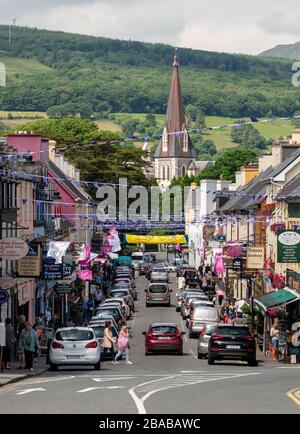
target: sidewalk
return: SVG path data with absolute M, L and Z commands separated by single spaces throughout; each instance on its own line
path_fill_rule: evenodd
M 46 357 L 41 355 L 38 359 L 36 364 L 35 362 L 33 367 L 34 371 L 30 372 L 24 370 L 18 369 L 19 363 L 17 362 L 11 362 L 11 369 L 0 372 L 0 387 L 8 384 L 17 382 L 22 380 L 28 378 L 39 375 L 46 371 L 49 368 L 46 364 Z

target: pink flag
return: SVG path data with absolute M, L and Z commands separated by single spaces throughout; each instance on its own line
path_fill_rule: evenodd
M 217 273 L 224 273 L 225 271 L 224 263 L 223 261 L 223 257 L 222 253 L 216 253 L 214 259 L 214 271 Z
M 91 247 L 87 245 L 86 245 L 84 249 L 84 252 L 83 257 L 82 257 L 78 260 L 78 264 L 83 265 L 81 266 L 86 266 L 88 263 L 90 259 Z
M 92 279 L 92 271 L 90 270 L 83 270 L 79 269 L 81 270 L 77 270 L 77 274 L 79 279 L 82 280 L 87 281 L 91 281 Z

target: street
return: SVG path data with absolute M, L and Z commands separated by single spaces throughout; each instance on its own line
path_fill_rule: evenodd
M 300 413 L 300 401 L 287 395 L 289 391 L 300 387 L 299 366 L 282 365 L 271 361 L 262 360 L 258 352 L 259 367 L 248 367 L 244 362 L 220 362 L 208 367 L 207 360 L 198 360 L 196 353 L 196 339 L 190 339 L 184 336 L 184 355 L 153 355 L 146 357 L 144 353 L 144 337 L 141 333 L 146 330 L 151 322 L 158 321 L 176 322 L 181 329 L 185 330 L 180 314 L 175 312 L 175 296 L 176 274 L 172 273 L 170 277 L 170 285 L 173 290 L 171 307 L 145 307 L 144 290 L 149 283 L 143 276 L 136 279 L 139 295 L 136 305 L 137 312 L 129 325 L 131 329 L 130 354 L 131 365 L 125 365 L 123 361 L 115 367 L 109 359 L 103 363 L 101 371 L 97 372 L 90 368 L 79 367 L 69 368 L 60 367 L 59 371 L 54 373 L 47 371 L 43 375 L 0 388 L 0 413 L 53 413 L 147 414 L 236 413 Z

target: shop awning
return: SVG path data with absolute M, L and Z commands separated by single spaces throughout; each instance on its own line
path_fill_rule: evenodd
M 272 291 L 259 297 L 254 299 L 254 303 L 256 304 L 265 311 L 270 308 L 282 305 L 282 304 L 286 304 L 286 305 L 294 302 L 300 299 L 300 295 L 286 287 L 286 288 L 276 291 Z

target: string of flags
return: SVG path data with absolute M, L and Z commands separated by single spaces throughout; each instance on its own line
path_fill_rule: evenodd
M 182 130 L 174 132 L 167 132 L 168 135 L 174 135 L 179 136 L 186 133 L 193 134 L 193 135 L 200 134 L 204 131 L 210 131 L 234 127 L 238 129 L 245 125 L 249 125 L 255 123 L 274 123 L 277 121 L 288 121 L 292 119 L 296 119 L 300 118 L 300 115 L 294 115 L 292 116 L 276 117 L 264 119 L 258 119 L 257 117 L 251 116 L 249 121 L 242 121 L 230 123 L 209 127 L 205 127 Z M 118 140 L 108 140 L 99 142 L 97 140 L 86 143 L 77 142 L 76 144 L 72 145 L 67 145 L 64 147 L 52 149 L 56 152 L 68 151 L 85 147 L 98 145 L 103 144 L 112 144 L 127 140 L 145 142 L 153 141 L 162 138 L 162 134 L 150 135 L 152 136 L 146 135 L 147 136 L 129 135 L 126 137 L 122 137 Z M 48 150 L 44 150 L 32 151 L 29 150 L 27 153 L 23 152 L 7 153 L 0 152 L 0 163 L 2 160 L 3 156 L 12 159 L 16 154 L 23 157 L 45 152 L 48 152 Z

